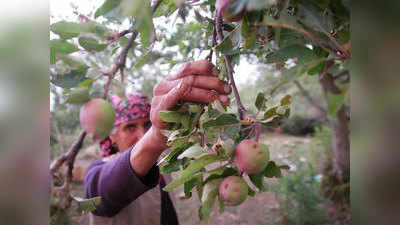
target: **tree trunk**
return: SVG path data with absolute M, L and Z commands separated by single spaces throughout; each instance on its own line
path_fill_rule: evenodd
M 332 141 L 333 163 L 333 170 L 338 180 L 344 183 L 349 182 L 350 178 L 350 147 L 349 132 L 349 128 L 348 126 L 349 122 L 346 113 L 345 105 L 343 104 L 340 108 L 336 113 L 338 118 L 337 120 L 329 119 L 329 123 L 331 127 L 332 131 Z
M 337 179 L 342 183 L 349 182 L 350 178 L 350 150 L 349 129 L 348 125 L 350 120 L 347 117 L 345 104 L 342 104 L 340 108 L 336 113 L 338 120 L 327 117 L 332 130 L 332 146 L 333 158 L 332 162 L 333 166 L 333 171 Z M 321 85 L 325 94 L 326 100 L 329 93 L 336 95 L 343 94 L 339 87 L 335 83 L 335 78 L 327 70 L 333 65 L 332 61 L 325 63 L 323 75 L 320 80 Z

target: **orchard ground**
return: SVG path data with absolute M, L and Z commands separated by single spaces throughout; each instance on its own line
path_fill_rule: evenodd
M 265 181 L 266 192 L 258 192 L 253 198 L 249 196 L 245 202 L 236 207 L 225 207 L 225 211 L 221 214 L 218 213 L 218 204 L 215 204 L 209 224 L 212 225 L 242 225 L 291 224 L 281 212 L 288 206 L 278 204 L 281 197 L 281 190 L 279 180 L 275 178 L 266 178 Z M 260 141 L 268 146 L 270 150 L 270 159 L 275 161 L 279 165 L 285 164 L 289 165 L 291 169 L 286 173 L 295 173 L 299 170 L 298 166 L 300 162 L 305 166 L 308 162 L 312 164 L 316 171 L 315 179 L 319 181 L 322 176 L 321 173 L 325 159 L 326 148 L 320 139 L 313 137 L 298 137 L 274 133 L 265 133 L 260 137 Z M 204 223 L 199 221 L 197 213 L 199 204 L 197 193 L 193 192 L 191 199 L 184 199 L 183 186 L 173 191 L 176 201 L 175 207 L 181 225 L 195 225 Z M 322 224 L 343 224 L 336 221 L 338 216 L 335 212 L 333 205 L 328 200 L 324 199 L 315 207 L 319 208 L 330 217 L 329 222 Z M 74 213 L 70 216 L 72 225 L 88 224 L 88 215 L 78 216 Z M 88 164 L 87 160 L 92 160 L 94 146 L 90 151 L 84 151 L 92 157 L 81 156 L 78 160 L 76 164 Z M 74 195 L 83 196 L 83 185 L 80 183 L 75 183 L 74 190 Z M 177 172 L 172 174 L 173 177 L 178 177 L 179 173 Z M 256 190 L 254 186 L 251 187 Z

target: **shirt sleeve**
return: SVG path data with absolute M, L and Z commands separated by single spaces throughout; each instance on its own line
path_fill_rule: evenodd
M 132 168 L 130 162 L 130 154 L 133 148 L 123 152 L 123 153 L 115 159 L 108 162 L 98 161 L 90 165 L 85 174 L 84 182 L 86 198 L 91 198 L 99 196 L 101 197 L 101 204 L 97 206 L 95 211 L 92 213 L 98 216 L 111 217 L 115 215 L 125 207 L 144 193 L 153 188 L 158 184 L 159 175 L 159 169 L 155 164 L 150 170 L 147 175 L 143 177 L 139 177 Z

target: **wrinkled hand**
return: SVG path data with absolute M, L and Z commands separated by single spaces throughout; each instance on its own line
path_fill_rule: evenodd
M 156 85 L 153 90 L 153 97 L 151 107 L 150 117 L 153 127 L 160 129 L 165 129 L 167 124 L 162 121 L 158 113 L 163 110 L 169 110 L 177 104 L 179 100 L 184 101 L 204 103 L 210 103 L 216 100 L 220 100 L 223 105 L 228 105 L 230 101 L 228 95 L 231 91 L 230 86 L 225 82 L 221 81 L 218 77 L 219 71 L 212 63 L 206 60 L 199 60 L 201 61 L 189 62 L 184 65 L 178 74 L 170 76 L 164 81 Z

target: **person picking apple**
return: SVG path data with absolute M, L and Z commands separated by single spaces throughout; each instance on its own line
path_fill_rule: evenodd
M 128 94 L 126 99 L 122 99 L 116 96 L 111 97 L 112 106 L 116 113 L 116 118 L 111 132 L 106 138 L 101 140 L 100 145 L 104 156 L 103 160 L 92 163 L 86 171 L 84 181 L 86 197 L 91 198 L 100 196 L 102 201 L 90 215 L 90 224 L 141 225 L 172 225 L 179 224 L 173 204 L 173 198 L 166 192 L 162 190 L 168 178 L 160 175 L 158 167 L 156 163 L 161 153 L 168 149 L 166 136 L 162 135 L 161 130 L 167 128 L 167 124 L 160 119 L 159 112 L 172 109 L 179 102 L 187 102 L 210 103 L 218 99 L 224 105 L 228 105 L 230 101 L 228 96 L 231 91 L 230 85 L 218 79 L 219 71 L 213 64 L 206 60 L 186 63 L 178 73 L 168 77 L 153 88 L 153 96 L 151 103 L 146 96 L 138 93 Z

